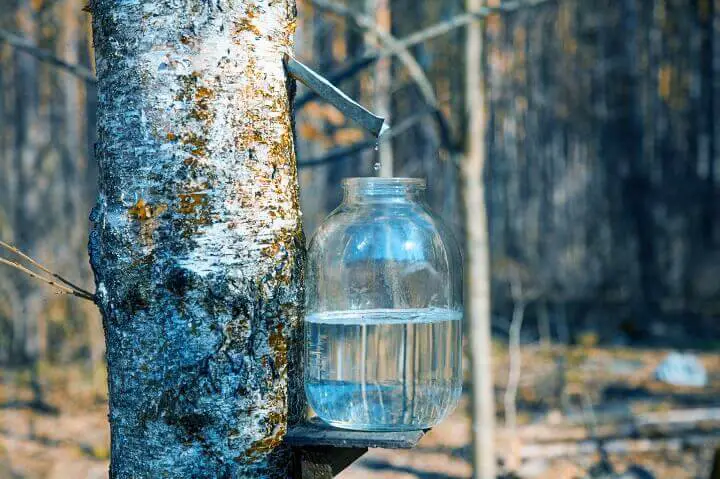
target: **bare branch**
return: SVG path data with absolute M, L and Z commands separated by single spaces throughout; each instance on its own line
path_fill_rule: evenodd
M 40 270 L 52 276 L 69 287 L 90 297 L 95 297 L 92 293 L 66 279 L 58 274 L 53 272 L 35 260 L 12 245 L 0 240 L 0 247 L 4 248 L 14 254 L 22 258 Z
M 57 289 L 58 293 L 63 294 L 70 294 L 90 301 L 95 302 L 95 295 L 88 295 L 80 291 L 77 291 L 34 272 L 16 262 L 2 258 L 0 258 L 0 264 L 4 264 L 11 267 L 19 270 L 33 278 L 44 282 Z
M 393 127 L 377 139 L 360 142 L 344 147 L 334 149 L 322 157 L 308 160 L 298 163 L 298 168 L 319 166 L 348 158 L 352 155 L 375 147 L 381 142 L 387 141 L 401 134 L 420 122 L 425 115 L 433 113 L 431 109 L 412 116 L 404 120 Z
M 377 26 L 373 19 L 361 13 L 354 11 L 343 5 L 330 2 L 326 0 L 310 0 L 313 5 L 320 9 L 349 19 L 362 29 L 370 32 L 396 56 L 405 67 L 412 80 L 417 85 L 425 103 L 435 111 L 442 135 L 449 130 L 447 123 L 439 108 L 432 84 L 426 75 L 423 69 L 407 48 L 397 39 L 393 35 Z
M 517 414 L 516 412 L 517 408 L 516 403 L 518 387 L 520 381 L 522 366 L 522 360 L 520 344 L 522 327 L 524 319 L 526 304 L 524 300 L 520 299 L 515 301 L 509 335 L 509 355 L 510 363 L 507 386 L 504 398 L 505 416 L 505 420 L 506 428 L 510 430 L 514 436 L 517 424 L 516 420 Z
M 13 267 L 25 273 L 54 287 L 64 294 L 71 294 L 94 302 L 96 298 L 94 294 L 71 282 L 58 274 L 53 272 L 35 260 L 12 245 L 0 240 L 0 247 L 23 259 L 38 269 L 58 280 L 60 282 L 56 282 L 51 279 L 39 274 L 20 264 L 14 261 L 0 258 L 0 263 Z
M 449 33 L 451 31 L 469 24 L 474 21 L 483 19 L 494 14 L 506 14 L 529 8 L 532 8 L 555 1 L 553 0 L 518 0 L 514 1 L 505 1 L 501 5 L 490 7 L 491 6 L 482 7 L 476 11 L 463 13 L 456 16 L 444 22 L 440 22 L 410 35 L 399 41 L 406 49 L 416 45 L 439 36 Z M 389 48 L 379 51 L 381 57 L 394 54 L 393 49 Z
M 505 420 L 505 424 L 514 446 L 517 440 L 517 394 L 521 376 L 522 368 L 522 353 L 520 345 L 522 327 L 526 305 L 523 299 L 515 302 L 514 306 L 509 334 L 509 364 L 508 381 L 504 397 Z M 510 447 L 506 458 L 507 466 L 511 471 L 517 469 L 520 464 L 519 450 L 515 447 Z
M 505 14 L 528 8 L 532 8 L 551 2 L 555 0 L 525 0 L 521 1 L 508 1 L 499 6 L 493 7 L 484 7 L 475 12 L 468 12 L 457 15 L 449 20 L 437 23 L 399 40 L 393 45 L 389 45 L 384 48 L 369 51 L 359 58 L 341 67 L 327 77 L 332 83 L 337 83 L 367 68 L 382 58 L 394 55 L 403 50 L 407 50 L 417 45 L 465 26 L 476 20 L 496 14 Z M 311 92 L 297 99 L 295 104 L 298 109 L 317 96 Z
M 73 64 L 67 62 L 59 58 L 49 51 L 38 47 L 28 40 L 3 29 L 0 29 L 0 42 L 4 42 L 18 49 L 28 53 L 40 60 L 49 63 L 70 73 L 88 82 L 93 83 L 97 81 L 95 76 L 91 70 L 81 65 Z
M 426 103 L 434 108 L 438 107 L 432 85 L 421 66 L 417 62 L 413 55 L 391 34 L 377 26 L 373 19 L 361 13 L 352 10 L 344 5 L 335 3 L 325 0 L 312 0 L 310 2 L 318 8 L 349 19 L 362 29 L 368 31 L 389 48 L 398 58 L 404 65 L 412 79 L 417 84 Z

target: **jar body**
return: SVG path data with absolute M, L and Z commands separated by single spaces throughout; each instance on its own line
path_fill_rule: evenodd
M 364 430 L 400 430 L 429 428 L 438 423 L 455 407 L 461 393 L 462 277 L 460 252 L 450 233 L 429 210 L 423 200 L 424 182 L 412 179 L 353 178 L 345 181 L 345 200 L 320 227 L 309 245 L 306 273 L 305 356 L 305 389 L 309 403 L 321 419 L 337 427 Z

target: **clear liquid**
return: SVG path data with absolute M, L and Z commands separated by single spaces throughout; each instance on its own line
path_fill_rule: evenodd
M 305 387 L 309 403 L 321 419 L 338 427 L 366 430 L 402 430 L 428 428 L 438 423 L 455 407 L 461 392 L 461 358 L 462 312 L 445 309 L 407 309 L 403 310 L 377 310 L 339 311 L 310 315 L 305 318 L 306 344 Z

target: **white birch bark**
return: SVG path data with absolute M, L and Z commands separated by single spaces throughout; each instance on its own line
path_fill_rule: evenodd
M 289 452 L 280 444 L 288 424 L 302 412 L 302 384 L 288 381 L 301 381 L 299 367 L 301 280 L 304 253 L 288 86 L 281 58 L 291 50 L 296 11 L 292 0 L 135 0 L 131 1 L 95 0 L 92 5 L 99 96 L 97 157 L 100 165 L 99 198 L 92 214 L 90 252 L 106 334 L 110 394 L 111 478 L 209 477 L 288 477 Z
M 467 285 L 466 318 L 468 322 L 472 385 L 472 417 L 474 477 L 480 479 L 495 479 L 496 473 L 494 438 L 495 408 L 491 362 L 492 357 L 491 328 L 488 218 L 486 205 L 484 169 L 486 157 L 486 105 L 484 77 L 483 25 L 477 22 L 468 26 L 466 54 L 466 87 L 469 131 L 467 152 L 462 165 L 466 239 L 466 281 Z M 466 0 L 467 11 L 477 11 L 485 5 L 485 0 Z

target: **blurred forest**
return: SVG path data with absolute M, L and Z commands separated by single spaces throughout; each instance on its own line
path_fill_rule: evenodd
M 550 0 L 487 20 L 488 160 L 486 171 L 492 278 L 493 329 L 497 340 L 497 398 L 501 404 L 507 375 L 507 340 L 513 315 L 520 310 L 525 320 L 521 341 L 529 378 L 520 385 L 520 409 L 530 415 L 562 408 L 574 366 L 582 397 L 594 402 L 652 397 L 652 405 L 717 407 L 720 388 L 720 146 L 720 18 L 719 0 Z M 296 129 L 304 225 L 308 236 L 340 200 L 342 177 L 374 175 L 377 160 L 396 176 L 427 177 L 430 204 L 463 239 L 458 163 L 465 147 L 464 28 L 457 28 L 409 48 L 423 75 L 418 76 L 399 56 L 377 56 L 385 47 L 347 16 L 330 13 L 325 2 L 299 0 L 295 54 L 370 109 L 387 115 L 394 127 L 392 139 L 379 145 L 337 111 L 299 86 L 296 98 Z M 87 257 L 88 215 L 94 201 L 98 167 L 93 160 L 95 84 L 13 45 L 19 37 L 69 63 L 92 69 L 92 43 L 88 17 L 82 0 L 3 0 L 0 21 L 0 237 L 90 290 L 93 283 Z M 94 305 L 55 294 L 17 271 L 0 269 L 0 436 L 0 477 L 105 477 L 106 437 L 104 418 L 103 338 L 101 321 Z M 345 0 L 348 9 L 369 17 L 398 40 L 464 13 L 464 1 Z M 654 366 L 673 348 L 696 350 L 709 372 L 709 386 L 700 392 L 663 388 L 651 377 Z M 423 477 L 468 477 L 464 465 L 423 476 L 427 461 L 377 455 L 349 470 L 346 477 L 383 477 L 385 468 Z M 40 446 L 20 445 L 27 437 L 43 437 L 55 449 L 68 446 L 80 430 L 88 435 L 71 453 L 89 460 L 84 469 L 58 469 L 58 460 L 79 468 L 78 461 L 57 459 Z M 441 427 L 429 448 L 449 464 L 463 457 L 465 444 L 452 444 L 452 425 L 462 423 L 462 414 Z M 94 414 L 88 423 L 55 423 L 45 415 L 32 420 L 30 411 L 58 412 L 68 402 Z M 615 366 L 633 370 L 622 379 L 636 383 L 620 387 L 612 377 L 596 396 L 583 381 Z M 686 465 L 707 471 L 707 451 L 699 458 L 678 457 L 679 471 L 656 477 L 708 477 Z M 582 477 L 546 472 L 538 477 Z M 561 362 L 565 368 L 558 379 L 554 367 Z M 587 370 L 589 361 L 609 361 Z
M 0 46 L 0 108 L 2 112 L 0 127 L 0 183 L 0 239 L 16 245 L 43 262 L 90 287 L 92 279 L 87 257 L 87 219 L 96 191 L 97 168 L 92 158 L 95 98 L 93 85 L 3 42 Z M 1 363 L 24 364 L 46 360 L 63 362 L 84 359 L 101 362 L 103 354 L 102 330 L 95 307 L 50 294 L 46 288 L 21 274 L 6 268 L 0 276 L 0 358 Z M 87 14 L 81 11 L 82 5 L 77 1 L 14 2 L 4 2 L 0 17 L 0 27 L 54 53 L 68 62 L 89 65 L 91 58 L 91 40 Z
M 487 178 L 495 313 L 507 318 L 513 302 L 508 285 L 511 270 L 516 269 L 537 307 L 560 327 L 563 341 L 603 325 L 602 338 L 613 341 L 622 330 L 636 339 L 678 341 L 676 319 L 692 317 L 689 334 L 712 329 L 720 302 L 720 224 L 717 152 L 720 130 L 713 119 L 720 105 L 713 50 L 718 48 L 718 18 L 710 2 L 613 2 L 592 1 L 551 3 L 488 20 L 488 83 L 490 99 Z M 464 146 L 463 30 L 457 30 L 412 49 L 435 92 L 440 112 L 437 116 L 403 66 L 395 59 L 389 99 L 391 123 L 403 122 L 425 112 L 425 117 L 392 141 L 395 175 L 428 177 L 432 204 L 462 237 L 457 196 L 458 171 L 452 157 Z M 347 26 L 343 20 L 304 7 L 297 39 L 298 55 L 324 72 L 340 71 L 369 48 L 358 31 Z M 369 149 L 358 155 L 345 155 L 329 165 L 304 169 L 304 218 L 308 232 L 339 200 L 339 178 L 370 174 L 376 152 Z M 322 156 L 329 146 L 357 140 L 330 106 L 308 104 L 299 112 L 299 161 Z M 392 33 L 400 38 L 463 12 L 462 2 L 423 2 L 421 7 L 392 1 Z M 377 94 L 373 68 L 340 82 L 342 87 L 371 105 Z M 362 1 L 354 9 L 362 12 Z

